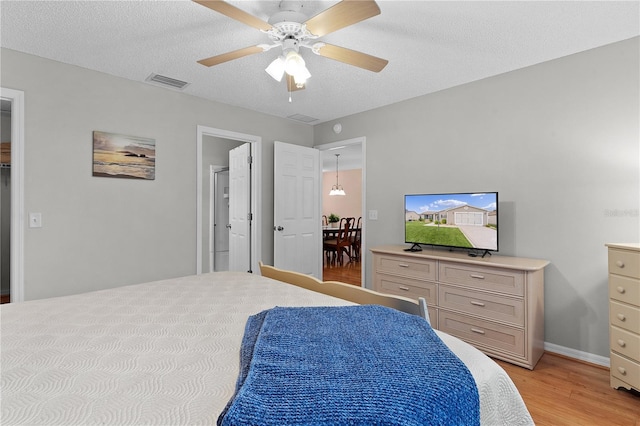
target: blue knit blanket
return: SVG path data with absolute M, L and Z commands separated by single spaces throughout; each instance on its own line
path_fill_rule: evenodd
M 379 306 L 274 308 L 250 317 L 246 326 L 240 354 L 240 370 L 235 393 L 218 419 L 218 426 L 242 425 L 479 425 L 479 396 L 474 380 L 466 366 L 448 348 L 422 318 Z

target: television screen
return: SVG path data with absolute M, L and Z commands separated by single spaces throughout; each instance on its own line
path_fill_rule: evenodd
M 498 251 L 498 192 L 478 192 L 474 193 L 411 194 L 405 196 L 404 204 L 405 210 L 405 242 L 413 244 L 414 249 L 419 250 L 420 245 L 428 245 L 484 251 Z

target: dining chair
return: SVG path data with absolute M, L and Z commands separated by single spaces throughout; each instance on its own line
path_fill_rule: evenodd
M 358 261 L 360 260 L 361 250 L 361 243 L 362 221 L 362 217 L 358 217 L 356 224 L 352 229 L 350 238 L 351 244 L 351 259 Z
M 350 257 L 350 252 L 351 242 L 349 238 L 350 232 L 349 221 L 344 221 L 344 224 L 341 219 L 341 226 L 338 230 L 335 238 L 324 240 L 323 247 L 326 259 L 328 264 L 335 264 L 336 262 L 340 265 L 343 265 L 343 254 L 345 253 Z

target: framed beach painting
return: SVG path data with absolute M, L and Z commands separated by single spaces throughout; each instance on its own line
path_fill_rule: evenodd
M 93 176 L 155 180 L 155 139 L 124 135 L 98 131 L 93 131 Z

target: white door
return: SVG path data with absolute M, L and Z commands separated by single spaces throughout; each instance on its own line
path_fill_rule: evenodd
M 317 149 L 278 142 L 274 142 L 274 266 L 311 275 L 321 280 L 322 246 L 322 234 L 320 212 L 320 157 Z
M 235 271 L 246 272 L 251 271 L 251 243 L 250 239 L 251 231 L 250 207 L 251 183 L 250 144 L 247 143 L 229 151 L 229 271 Z

